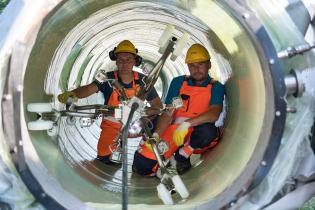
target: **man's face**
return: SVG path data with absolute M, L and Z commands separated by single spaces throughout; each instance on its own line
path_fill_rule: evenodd
M 208 71 L 211 67 L 211 62 L 209 61 L 206 61 L 202 62 L 192 63 L 188 64 L 188 67 L 191 75 L 194 80 L 198 82 L 198 81 L 202 81 L 206 80 L 208 75 Z
M 118 53 L 117 56 L 116 64 L 119 72 L 124 73 L 128 73 L 132 71 L 133 67 L 134 66 L 136 62 L 135 60 L 135 56 L 133 54 L 129 53 Z

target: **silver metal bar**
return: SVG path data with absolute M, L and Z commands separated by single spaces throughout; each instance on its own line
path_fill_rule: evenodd
M 159 165 L 161 168 L 165 168 L 164 162 L 163 161 L 159 153 L 159 151 L 155 143 L 152 143 L 151 145 L 157 159 L 157 161 Z
M 115 87 L 118 91 L 120 96 L 121 96 L 124 101 L 127 101 L 128 99 L 127 95 L 126 94 L 123 87 L 122 86 L 119 82 L 118 80 L 113 80 L 111 83 L 111 85 Z
M 82 110 L 97 109 L 102 109 L 113 110 L 116 108 L 114 107 L 113 107 L 101 104 L 90 104 L 92 105 L 87 105 L 79 106 L 75 105 L 74 108 L 76 110 Z
M 141 88 L 137 96 L 140 99 L 144 101 L 147 95 L 153 87 L 158 78 L 166 60 L 173 51 L 173 48 L 175 44 L 177 38 L 173 37 L 172 40 L 169 40 L 168 46 L 163 54 L 147 77 L 145 77 L 143 82 L 145 83 L 145 86 Z
M 277 53 L 278 57 L 278 58 L 282 59 L 285 58 L 289 58 L 293 57 L 297 55 L 300 55 L 315 48 L 315 43 L 311 44 L 313 45 L 307 44 L 296 46 L 289 47 L 286 49 Z
M 66 110 L 67 111 L 62 111 L 60 112 L 61 116 L 66 116 L 81 117 L 85 117 L 94 118 L 98 116 L 100 114 L 96 113 L 80 112 L 76 111 L 72 111 Z
M 137 102 L 134 102 L 131 107 L 131 111 L 130 112 L 125 126 L 123 130 L 122 139 L 122 160 L 123 158 L 122 165 L 123 171 L 122 190 L 122 208 L 123 210 L 127 210 L 128 208 L 128 173 L 127 168 L 128 170 L 127 151 L 127 146 L 128 132 L 131 122 L 131 121 L 136 110 L 138 109 L 139 105 Z

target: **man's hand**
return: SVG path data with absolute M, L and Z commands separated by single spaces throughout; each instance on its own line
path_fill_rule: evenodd
M 158 142 L 160 138 L 158 133 L 154 132 L 152 135 L 152 136 L 151 140 L 153 138 L 155 142 Z M 153 151 L 153 149 L 151 144 L 150 144 L 148 140 L 146 140 L 144 144 L 152 153 Z
M 69 98 L 77 99 L 77 97 L 75 93 L 71 91 L 67 91 L 59 95 L 58 96 L 58 100 L 62 103 L 67 103 L 67 102 Z
M 184 141 L 186 134 L 187 136 L 188 130 L 191 125 L 189 122 L 184 122 L 180 124 L 174 132 L 173 135 L 173 139 L 175 143 L 178 147 L 184 144 Z

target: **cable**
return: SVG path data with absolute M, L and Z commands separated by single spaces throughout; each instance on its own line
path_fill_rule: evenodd
M 127 152 L 127 146 L 128 132 L 131 122 L 131 121 L 136 110 L 138 109 L 139 105 L 138 103 L 134 102 L 131 107 L 131 110 L 128 117 L 125 127 L 123 128 L 122 141 L 122 156 L 123 160 L 122 165 L 123 169 L 122 186 L 122 208 L 123 210 L 127 210 L 128 208 L 128 174 L 127 167 L 128 169 Z

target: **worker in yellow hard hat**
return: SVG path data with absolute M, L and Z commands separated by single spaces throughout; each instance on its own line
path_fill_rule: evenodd
M 144 84 L 142 79 L 144 75 L 140 73 L 133 71 L 133 67 L 141 65 L 142 58 L 138 55 L 138 51 L 133 44 L 133 43 L 128 40 L 122 40 L 115 48 L 108 53 L 111 60 L 116 61 L 117 70 L 106 73 L 108 79 L 117 79 L 122 86 L 128 98 L 132 98 Z M 103 93 L 105 100 L 105 105 L 114 106 L 118 106 L 121 102 L 121 97 L 119 97 L 118 91 L 114 91 L 112 87 L 108 82 L 101 83 L 96 80 L 90 84 L 76 88 L 76 89 L 62 93 L 58 96 L 58 100 L 63 103 L 66 103 L 69 97 L 84 98 L 89 96 L 99 91 Z M 119 132 L 121 126 L 120 122 L 111 116 L 103 118 L 101 125 L 102 130 L 100 136 L 97 147 L 97 159 L 107 164 L 111 164 L 110 156 L 113 150 L 113 144 Z M 148 95 L 146 99 L 152 107 L 163 108 L 162 103 L 154 87 Z
M 185 61 L 188 66 L 190 74 L 174 78 L 171 82 L 165 102 L 166 106 L 171 106 L 172 100 L 177 97 L 181 98 L 183 102 L 183 107 L 174 111 L 172 115 L 164 113 L 159 118 L 153 137 L 156 139 L 160 138 L 169 143 L 169 149 L 163 154 L 166 159 L 174 156 L 176 163 L 176 169 L 179 174 L 183 174 L 191 167 L 190 156 L 194 153 L 202 153 L 217 144 L 221 134 L 215 123 L 218 119 L 222 110 L 225 91 L 225 86 L 213 79 L 209 76 L 209 70 L 211 67 L 210 55 L 206 48 L 199 44 L 194 44 L 188 49 Z M 158 168 L 156 159 L 149 144 L 145 143 L 138 150 L 135 154 L 133 168 L 137 173 L 144 175 L 154 175 Z

